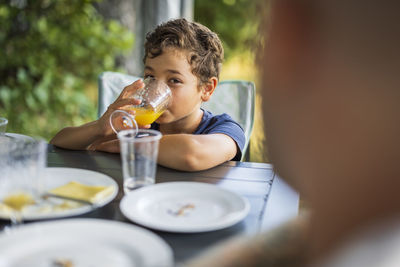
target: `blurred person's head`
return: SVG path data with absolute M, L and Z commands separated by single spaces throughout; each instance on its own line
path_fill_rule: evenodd
M 202 102 L 208 101 L 217 85 L 224 55 L 223 47 L 221 42 L 217 35 L 205 26 L 195 22 L 190 22 L 184 19 L 175 19 L 159 25 L 152 31 L 148 33 L 146 37 L 144 63 L 145 66 L 144 73 L 145 78 L 151 76 L 164 81 L 168 84 L 171 89 L 173 98 L 172 102 L 167 111 L 156 121 L 159 123 L 170 123 L 184 118 L 193 112 L 199 109 Z
M 400 210 L 400 137 L 400 49 L 399 1 L 343 0 L 305 0 L 301 1 L 281 0 L 270 0 L 270 15 L 266 40 L 263 79 L 263 104 L 269 154 L 279 174 L 290 181 L 303 195 L 315 213 L 323 218 L 325 214 L 338 214 L 337 218 L 326 216 L 327 224 L 337 224 L 338 228 L 350 229 L 362 221 L 368 223 L 379 217 L 384 218 Z

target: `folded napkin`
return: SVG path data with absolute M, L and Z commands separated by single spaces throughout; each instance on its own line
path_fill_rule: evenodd
M 30 194 L 24 193 L 16 193 L 8 196 L 4 198 L 1 204 L 0 209 L 6 209 L 6 207 L 16 210 L 20 211 L 26 206 L 30 205 L 35 204 L 35 202 L 33 198 Z
M 51 194 L 57 196 L 74 199 L 86 201 L 93 203 L 99 202 L 100 201 L 109 195 L 113 192 L 114 188 L 113 186 L 96 186 L 86 185 L 73 181 L 72 181 L 64 185 L 53 189 L 48 192 Z

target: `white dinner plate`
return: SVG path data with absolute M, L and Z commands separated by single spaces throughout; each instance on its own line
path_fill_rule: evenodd
M 91 211 L 95 208 L 101 207 L 112 201 L 116 196 L 118 192 L 118 185 L 112 178 L 104 174 L 97 172 L 83 169 L 51 167 L 45 169 L 44 173 L 45 177 L 45 191 L 48 191 L 52 189 L 66 184 L 71 181 L 75 181 L 86 185 L 97 186 L 113 186 L 113 192 L 102 199 L 94 205 L 74 203 L 76 201 L 69 201 L 70 204 L 76 204 L 76 207 L 67 209 L 58 210 L 54 210 L 54 205 L 49 205 L 45 202 L 37 208 L 36 207 L 22 211 L 22 216 L 23 220 L 37 220 L 44 219 L 59 218 L 80 215 Z M 63 205 L 66 201 L 62 199 L 50 198 L 49 202 L 58 205 Z M 9 219 L 9 214 L 0 212 L 0 218 L 5 219 Z
M 16 229 L 11 229 L 10 233 L 0 234 L 0 266 L 11 266 L 15 267 L 38 266 L 48 267 L 57 266 L 57 262 L 72 263 L 64 266 L 85 267 L 89 266 L 104 267 L 116 266 L 121 267 L 156 267 L 173 266 L 173 256 L 172 251 L 165 241 L 153 233 L 145 229 L 125 223 L 107 220 L 95 219 L 67 219 L 63 220 L 35 223 L 20 226 Z
M 195 182 L 168 182 L 145 187 L 133 191 L 125 196 L 120 203 L 120 208 L 123 214 L 129 219 L 134 222 L 153 229 L 171 232 L 191 233 L 198 232 L 203 232 L 221 229 L 234 225 L 246 217 L 250 208 L 248 200 L 230 191 L 221 188 L 215 185 Z

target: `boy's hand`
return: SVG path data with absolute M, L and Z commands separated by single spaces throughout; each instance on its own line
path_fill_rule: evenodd
M 120 151 L 119 139 L 113 139 L 111 140 L 107 140 L 98 144 L 96 144 L 88 150 L 93 150 L 106 152 L 113 153 L 119 153 Z
M 105 113 L 99 118 L 97 122 L 99 130 L 102 136 L 108 136 L 114 134 L 110 125 L 109 118 L 113 111 L 120 109 L 122 109 L 127 106 L 140 104 L 140 100 L 135 99 L 131 97 L 136 91 L 144 86 L 143 80 L 138 80 L 124 88 L 120 95 L 115 101 L 115 102 L 110 105 Z M 136 113 L 132 110 L 123 109 L 127 112 L 133 115 Z M 151 126 L 147 125 L 141 128 L 148 128 Z

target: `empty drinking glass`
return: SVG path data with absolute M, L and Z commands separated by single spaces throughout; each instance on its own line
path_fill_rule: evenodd
M 5 133 L 8 122 L 9 121 L 5 118 L 0 117 L 0 135 L 4 135 Z
M 124 192 L 128 193 L 137 188 L 155 183 L 155 178 L 157 163 L 158 149 L 159 141 L 162 135 L 159 131 L 140 129 L 138 131 L 132 130 L 123 130 L 118 133 L 118 138 L 120 142 L 120 151 L 122 163 L 124 186 Z
M 35 204 L 39 199 L 43 189 L 43 171 L 46 165 L 46 142 L 38 139 L 0 139 L 0 207 L 1 217 L 8 217 L 14 225 L 21 223 L 23 218 L 24 209 L 31 205 Z

